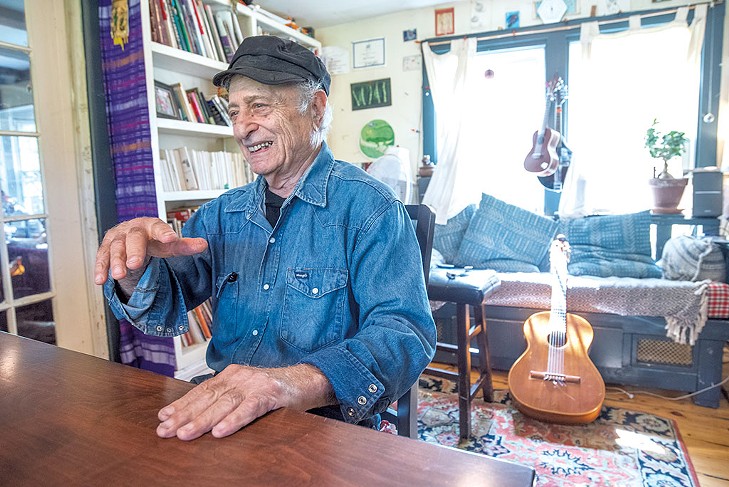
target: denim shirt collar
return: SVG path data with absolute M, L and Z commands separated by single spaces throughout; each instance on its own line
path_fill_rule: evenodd
M 292 194 L 302 200 L 316 206 L 326 207 L 326 191 L 329 179 L 334 167 L 334 157 L 326 142 L 323 142 L 321 149 L 315 159 L 298 182 Z M 245 212 L 249 220 L 263 205 L 264 194 L 267 184 L 264 178 L 259 176 L 252 185 L 251 191 L 242 192 L 225 207 L 225 212 Z

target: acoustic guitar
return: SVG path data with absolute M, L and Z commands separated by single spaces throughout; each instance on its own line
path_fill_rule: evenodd
M 555 98 L 554 92 L 558 87 L 557 83 L 561 82 L 561 78 L 556 77 L 547 85 L 546 96 L 546 105 L 542 125 L 540 129 L 534 133 L 532 148 L 527 155 L 524 161 L 524 167 L 527 171 L 536 173 L 539 176 L 549 176 L 555 172 L 559 163 L 559 159 L 556 152 L 556 148 L 560 140 L 560 133 L 548 127 L 548 121 Z
M 535 313 L 526 320 L 523 329 L 527 344 L 526 350 L 513 365 L 508 376 L 509 389 L 516 406 L 523 414 L 543 421 L 568 424 L 578 424 L 589 423 L 599 416 L 605 396 L 605 385 L 599 372 L 588 356 L 589 347 L 593 339 L 593 330 L 588 321 L 577 315 L 566 312 L 566 282 L 569 245 L 561 234 L 554 241 L 550 250 L 550 258 L 554 283 L 552 287 L 552 310 Z

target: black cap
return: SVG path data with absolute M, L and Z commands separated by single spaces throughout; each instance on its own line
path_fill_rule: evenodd
M 217 86 L 227 86 L 231 77 L 235 75 L 242 75 L 264 84 L 273 85 L 306 81 L 314 81 L 322 84 L 324 90 L 328 96 L 331 80 L 330 76 L 321 60 L 309 50 L 293 41 L 285 40 L 275 36 L 264 35 L 245 38 L 236 51 L 227 70 L 220 72 L 214 76 L 213 83 Z

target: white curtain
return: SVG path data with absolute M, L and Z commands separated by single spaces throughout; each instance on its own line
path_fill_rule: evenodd
M 451 40 L 449 52 L 440 55 L 434 54 L 426 41 L 422 46 L 424 60 L 437 120 L 437 142 L 438 148 L 437 165 L 422 202 L 431 206 L 436 214 L 436 223 L 445 224 L 447 220 L 461 211 L 469 204 L 478 200 L 478 191 L 464 166 L 464 150 L 459 142 L 462 132 L 462 125 L 466 117 L 461 116 L 460 110 L 453 110 L 452 107 L 467 106 L 469 93 L 467 72 L 469 64 L 476 54 L 476 38 Z
M 722 46 L 720 99 L 719 110 L 719 124 L 717 128 L 718 133 L 717 162 L 725 173 L 729 172 L 729 132 L 729 15 L 725 14 L 723 32 L 724 32 Z M 729 201 L 729 194 L 725 193 L 724 199 Z
M 569 145 L 574 154 L 560 203 L 559 213 L 563 216 L 574 216 L 593 213 L 625 213 L 649 209 L 651 205 L 647 180 L 652 176 L 655 163 L 644 146 L 644 135 L 654 119 L 659 121 L 658 130 L 664 133 L 673 130 L 684 131 L 691 141 L 690 154 L 696 139 L 696 127 L 700 73 L 700 54 L 704 36 L 707 9 L 705 4 L 697 6 L 691 27 L 687 25 L 687 7 L 680 8 L 673 22 L 656 27 L 641 27 L 638 15 L 631 17 L 628 31 L 601 35 L 596 21 L 582 24 L 580 43 L 570 47 Z M 678 160 L 668 170 L 677 178 L 690 164 Z

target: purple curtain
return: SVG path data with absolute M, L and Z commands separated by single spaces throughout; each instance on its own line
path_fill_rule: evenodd
M 151 145 L 151 130 L 149 121 L 141 20 L 141 9 L 139 0 L 129 0 L 129 38 L 124 47 L 114 44 L 111 34 L 112 10 L 112 0 L 99 0 L 100 38 L 108 128 L 116 185 L 117 218 L 119 222 L 142 216 L 158 216 Z M 123 363 L 173 377 L 176 363 L 173 340 L 145 335 L 123 319 L 120 323 L 120 355 Z

